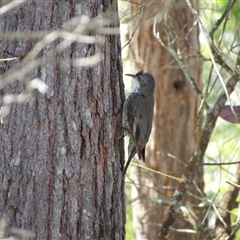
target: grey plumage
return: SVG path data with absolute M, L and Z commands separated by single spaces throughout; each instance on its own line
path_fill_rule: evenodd
M 154 77 L 149 73 L 144 73 L 141 71 L 135 75 L 131 74 L 125 74 L 134 78 L 137 82 L 136 86 L 130 93 L 125 102 L 124 107 L 124 118 L 125 126 L 128 130 L 129 137 L 128 156 L 128 160 L 125 166 L 124 170 L 124 174 L 125 174 L 130 163 L 135 154 L 137 153 L 139 158 L 145 161 L 145 147 L 149 139 L 150 133 L 151 133 L 153 116 L 154 103 L 153 92 L 154 94 L 155 82 Z

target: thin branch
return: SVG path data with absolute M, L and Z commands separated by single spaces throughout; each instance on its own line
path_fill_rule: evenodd
M 183 177 L 183 182 L 179 183 L 178 187 L 175 191 L 171 200 L 170 205 L 167 216 L 163 223 L 163 227 L 161 229 L 160 236 L 165 240 L 168 235 L 171 227 L 175 221 L 177 212 L 179 208 L 180 202 L 182 201 L 184 194 L 185 194 L 189 184 L 192 182 L 195 175 L 207 148 L 210 138 L 215 126 L 218 117 L 222 107 L 226 104 L 227 98 L 224 90 L 219 96 L 212 109 L 207 112 L 207 117 L 206 122 L 204 127 L 203 127 L 201 140 L 199 144 L 199 148 L 193 153 L 191 158 L 186 167 L 185 173 Z M 230 95 L 232 93 L 236 85 L 240 80 L 240 74 L 236 71 L 232 72 L 232 77 L 228 80 L 226 84 L 226 89 Z M 237 59 L 236 65 L 240 65 L 240 52 Z
M 237 207 L 236 199 L 238 195 L 240 186 L 239 187 L 240 181 L 240 163 L 235 174 L 236 179 L 237 179 L 235 183 L 231 183 L 227 191 L 224 195 L 219 205 L 218 212 L 218 218 L 216 222 L 216 226 L 215 231 L 216 238 L 223 236 L 227 239 L 235 239 L 235 232 L 232 231 L 231 224 L 231 211 L 232 209 Z
M 25 81 L 26 75 L 35 69 L 41 66 L 46 66 L 46 64 L 54 65 L 59 64 L 66 66 L 81 67 L 91 66 L 100 62 L 103 58 L 103 54 L 100 52 L 93 53 L 93 55 L 74 59 L 70 58 L 61 58 L 60 53 L 72 45 L 72 43 L 77 42 L 88 44 L 94 44 L 101 47 L 104 43 L 106 34 L 119 34 L 119 27 L 111 27 L 116 21 L 115 17 L 115 12 L 112 12 L 112 15 L 108 18 L 103 16 L 99 16 L 91 19 L 91 18 L 85 15 L 73 18 L 63 24 L 62 28 L 57 30 L 26 33 L 18 32 L 20 33 L 3 33 L 0 37 L 1 40 L 17 40 L 21 39 L 25 40 L 34 39 L 39 40 L 33 47 L 30 52 L 22 56 L 11 56 L 0 59 L 0 62 L 17 60 L 16 64 L 3 74 L 0 75 L 0 90 L 17 80 L 21 81 Z M 9 113 L 10 107 L 13 102 L 21 103 L 30 99 L 32 95 L 32 89 L 25 89 L 23 92 L 17 95 L 7 95 L 0 99 L 2 104 L 0 111 L 0 117 L 1 119 Z M 48 55 L 40 57 L 40 54 L 48 44 L 52 44 L 55 40 L 59 40 L 59 42 Z M 37 83 L 32 81 L 29 83 Z M 6 11 L 1 7 L 0 14 L 2 9 Z M 12 3 L 16 3 L 14 0 Z M 27 83 L 26 86 L 30 86 Z
M 228 16 L 231 9 L 232 9 L 236 2 L 236 0 L 230 0 L 228 4 L 226 9 L 224 11 L 220 18 L 218 19 L 210 32 L 210 34 L 209 34 L 212 40 L 213 45 L 214 43 L 213 36 L 216 31 L 224 20 Z
M 173 39 L 169 25 L 168 26 L 167 21 L 165 17 L 165 21 L 164 28 L 165 26 L 165 31 L 167 38 L 168 42 L 168 46 L 165 45 L 161 39 L 156 27 L 156 23 L 154 24 L 153 29 L 153 33 L 155 37 L 160 43 L 163 47 L 169 51 L 177 62 L 187 78 L 189 80 L 197 94 L 199 95 L 200 99 L 203 99 L 203 97 L 202 93 L 194 79 L 190 74 L 184 62 L 183 61 L 182 55 L 178 54 L 174 49 L 173 44 L 174 40 Z
M 118 32 L 118 28 L 113 27 L 111 32 L 106 26 L 112 23 L 112 20 L 98 17 L 91 19 L 87 16 L 80 16 L 82 17 L 72 19 L 65 23 L 62 29 L 49 32 L 32 33 L 34 38 L 38 38 L 44 36 L 44 38 L 36 44 L 33 48 L 24 58 L 21 56 L 18 58 L 23 58 L 19 63 L 19 64 L 12 68 L 8 71 L 0 76 L 0 89 L 13 82 L 17 79 L 19 80 L 23 79 L 25 75 L 38 66 L 43 65 L 50 62 L 52 63 L 56 62 L 55 55 L 50 57 L 43 57 L 37 60 L 37 55 L 43 50 L 45 46 L 60 38 L 63 38 L 63 41 L 56 46 L 54 50 L 55 54 L 59 53 L 68 47 L 74 42 L 92 43 L 99 44 L 103 44 L 105 40 L 103 36 L 94 36 L 82 35 L 87 31 L 103 32 L 106 31 L 110 34 Z M 57 62 L 65 63 L 69 64 L 70 63 L 78 67 L 82 66 L 93 65 L 99 62 L 102 58 L 100 53 L 86 58 L 74 59 L 70 61 L 70 59 L 58 59 Z M 23 34 L 17 34 L 20 38 L 24 38 Z M 4 34 L 2 34 L 0 39 L 5 39 Z M 10 35 L 14 40 L 12 33 Z
M 229 165 L 240 164 L 240 161 L 235 161 L 237 162 L 228 162 L 214 163 L 203 163 L 200 165 L 209 166 L 214 166 Z
M 209 52 L 212 63 L 215 71 L 222 85 L 223 89 L 224 89 L 232 111 L 234 115 L 236 115 L 233 108 L 230 97 L 230 95 L 227 91 L 224 81 L 217 66 L 217 62 L 222 67 L 226 69 L 227 72 L 231 73 L 233 71 L 229 65 L 222 58 L 223 53 L 215 46 L 213 39 L 213 35 L 214 33 L 220 25 L 223 20 L 228 14 L 234 5 L 236 1 L 236 0 L 229 1 L 227 8 L 222 15 L 215 25 L 215 27 L 211 30 L 210 35 L 207 32 L 204 26 L 203 25 L 201 20 L 197 12 L 193 7 L 190 1 L 186 0 L 187 3 L 192 13 L 196 18 L 199 24 L 200 29 L 203 34 L 206 45 Z M 239 74 L 239 70 L 236 67 L 235 72 L 236 70 Z M 210 46 L 211 49 L 209 49 L 209 44 Z
M 169 25 L 168 24 L 166 19 L 164 26 L 168 41 L 168 46 L 167 48 L 172 55 L 178 63 L 185 75 L 192 85 L 197 94 L 199 95 L 200 99 L 203 99 L 202 93 L 193 77 L 190 74 L 185 64 L 182 59 L 182 56 L 180 55 L 174 50 L 173 43 L 174 42 Z
M 9 11 L 16 7 L 21 5 L 25 3 L 26 1 L 27 3 L 27 0 L 23 0 L 19 1 L 20 0 L 14 0 L 16 1 L 12 1 L 9 3 L 0 8 L 0 16 L 3 17 L 4 15 L 5 14 Z
M 240 189 L 240 185 L 229 181 L 226 181 L 227 183 L 235 187 Z
M 136 32 L 139 28 L 141 24 L 142 24 L 144 19 L 144 15 L 147 9 L 145 8 L 147 7 L 142 6 L 140 12 L 139 17 L 140 15 L 140 18 L 133 31 L 130 38 L 124 45 L 122 48 L 123 49 L 128 45 L 129 45 L 133 38 Z

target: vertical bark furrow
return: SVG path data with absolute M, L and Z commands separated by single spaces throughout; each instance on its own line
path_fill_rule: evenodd
M 4 93 L 20 93 L 28 82 L 35 78 L 41 78 L 44 83 L 48 85 L 48 92 L 44 95 L 36 93 L 35 98 L 27 103 L 13 105 L 8 116 L 3 119 L 3 123 L 0 128 L 0 148 L 1 152 L 0 171 L 0 181 L 8 187 L 0 197 L 0 213 L 5 216 L 8 225 L 33 231 L 36 235 L 36 239 L 124 239 L 124 191 L 120 166 L 123 162 L 123 139 L 115 140 L 120 129 L 116 123 L 121 121 L 121 110 L 123 99 L 123 86 L 121 72 L 120 46 L 120 36 L 108 36 L 104 46 L 81 43 L 74 43 L 68 48 L 58 54 L 54 49 L 63 39 L 59 39 L 46 45 L 35 58 L 43 57 L 54 58 L 54 62 L 41 65 L 27 74 L 23 79 L 19 77 L 20 83 L 14 83 L 0 91 Z M 85 13 L 95 17 L 111 4 L 109 0 L 100 1 L 73 1 L 38 1 L 28 2 L 17 10 L 8 14 L 1 23 L 1 32 L 13 32 L 48 31 L 62 28 L 64 23 L 72 17 L 79 17 Z M 20 56 L 20 61 L 31 50 L 36 40 L 17 40 L 11 41 L 2 41 L 0 55 L 6 57 Z M 104 65 L 102 62 L 92 67 L 76 67 L 70 66 L 70 59 L 89 57 L 100 51 L 104 54 Z M 14 66 L 19 67 L 22 61 L 3 62 L 2 74 Z M 69 60 L 69 63 L 62 64 L 60 59 Z M 118 2 L 112 1 L 114 11 Z

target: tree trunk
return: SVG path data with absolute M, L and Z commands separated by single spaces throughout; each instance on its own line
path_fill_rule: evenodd
M 129 26 L 130 38 L 134 33 L 134 36 L 130 43 L 130 55 L 135 71 L 142 69 L 153 74 L 156 80 L 155 101 L 155 113 L 152 132 L 149 142 L 147 146 L 146 166 L 173 176 L 180 177 L 185 169 L 184 163 L 188 162 L 191 155 L 196 147 L 196 127 L 199 98 L 183 71 L 170 52 L 163 45 L 171 47 L 168 43 L 164 25 L 164 20 L 165 14 L 167 14 L 170 33 L 174 35 L 173 50 L 180 54 L 187 69 L 190 74 L 199 87 L 201 87 L 201 62 L 195 57 L 199 51 L 199 34 L 197 25 L 194 25 L 194 18 L 185 2 L 182 1 L 147 2 L 141 5 L 139 0 L 139 4 L 131 4 L 131 10 L 132 16 L 136 16 Z M 170 178 L 155 174 L 145 170 L 137 169 L 136 173 L 138 177 L 139 187 L 139 195 L 144 197 L 140 198 L 137 212 L 135 211 L 138 227 L 140 226 L 141 231 L 136 233 L 136 239 L 159 239 L 160 225 L 165 217 L 168 202 L 172 195 L 173 191 L 177 187 L 177 182 L 170 179 Z M 185 233 L 171 233 L 170 239 L 193 239 L 193 235 L 189 235 Z M 191 225 L 181 217 L 174 225 L 175 228 L 191 228 Z M 203 189 L 203 182 L 202 169 L 200 169 L 199 175 L 195 180 L 200 190 Z M 189 202 L 193 204 L 199 203 L 196 199 L 188 195 L 184 202 Z M 200 195 L 192 184 L 189 188 L 190 192 L 196 195 Z M 192 3 L 195 9 L 198 10 L 198 1 L 193 1 Z M 141 23 L 140 27 L 134 32 L 139 23 Z
M 0 179 L 5 190 L 0 197 L 0 213 L 5 219 L 8 226 L 26 229 L 35 233 L 34 239 L 124 239 L 125 233 L 124 227 L 125 221 L 124 190 L 121 169 L 124 163 L 123 139 L 118 138 L 121 134 L 120 126 L 124 96 L 122 78 L 121 54 L 120 39 L 119 35 L 107 35 L 103 45 L 76 42 L 57 54 L 56 45 L 60 42 L 60 38 L 46 45 L 37 55 L 37 59 L 52 58 L 52 61 L 37 67 L 25 75 L 19 68 L 21 61 L 34 45 L 30 38 L 26 40 L 2 41 L 0 51 L 1 58 L 18 57 L 18 60 L 1 62 L 1 74 L 7 74 L 14 69 L 19 70 L 18 81 L 11 84 L 1 90 L 1 94 L 18 94 L 24 90 L 29 81 L 37 77 L 42 79 L 48 87 L 48 91 L 45 96 L 37 94 L 35 99 L 23 104 L 13 104 L 8 115 L 2 119 L 0 130 Z M 110 7 L 117 15 L 117 1 L 105 0 L 80 1 L 76 0 L 66 1 L 39 1 L 35 0 L 26 4 L 6 15 L 1 21 L 1 35 L 7 32 L 23 32 L 27 34 L 37 31 L 49 31 L 64 27 L 64 23 L 70 19 L 86 14 L 92 18 L 102 14 Z M 69 63 L 72 59 L 92 56 L 101 51 L 104 55 L 102 61 L 93 67 L 75 67 Z M 96 35 L 93 30 L 86 33 L 92 36 Z M 114 22 L 110 25 L 118 27 L 119 23 Z

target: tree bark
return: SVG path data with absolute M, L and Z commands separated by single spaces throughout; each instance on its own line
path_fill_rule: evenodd
M 35 233 L 35 239 L 124 239 L 125 233 L 124 225 L 125 221 L 124 190 L 121 169 L 124 163 L 123 139 L 118 137 L 122 134 L 120 126 L 124 96 L 122 78 L 121 53 L 120 39 L 119 35 L 107 35 L 103 45 L 75 42 L 57 55 L 55 46 L 59 43 L 60 39 L 46 45 L 37 56 L 38 59 L 45 56 L 54 58 L 54 63 L 47 63 L 35 68 L 25 76 L 20 72 L 17 81 L 0 90 L 3 97 L 6 93 L 17 94 L 23 91 L 29 81 L 37 77 L 42 79 L 48 87 L 48 92 L 45 96 L 37 94 L 35 99 L 23 104 L 13 104 L 8 115 L 2 119 L 0 130 L 0 179 L 5 189 L 0 196 L 0 212 L 9 226 L 26 229 Z M 1 21 L 1 28 L 2 34 L 9 32 L 23 32 L 27 34 L 35 31 L 54 30 L 62 27 L 67 20 L 87 14 L 92 18 L 102 14 L 110 7 L 117 14 L 117 1 L 103 0 L 80 1 L 76 0 L 62 1 L 35 1 L 26 3 L 18 9 L 8 13 Z M 1 57 L 18 57 L 17 61 L 1 62 L 1 72 L 2 76 L 20 65 L 22 60 L 34 45 L 35 41 L 17 39 L 13 41 L 2 41 L 0 53 Z M 93 67 L 75 67 L 70 64 L 71 59 L 91 56 L 101 51 L 104 55 L 102 61 Z M 60 59 L 69 60 L 67 64 L 62 64 Z M 118 27 L 119 23 L 112 23 L 112 27 Z M 87 33 L 92 36 L 96 35 L 94 31 Z
M 199 33 L 198 28 L 194 23 L 195 20 L 185 2 L 181 1 L 147 2 L 141 5 L 141 0 L 136 4 L 131 4 L 131 12 L 134 19 L 129 25 L 130 38 L 134 33 L 134 36 L 130 43 L 130 57 L 133 63 L 134 71 L 142 69 L 153 74 L 156 80 L 155 101 L 155 112 L 152 133 L 147 148 L 146 166 L 163 173 L 178 177 L 180 178 L 185 169 L 185 163 L 188 162 L 191 155 L 196 148 L 196 127 L 199 98 L 183 71 L 168 49 L 170 46 L 164 23 L 165 14 L 167 14 L 171 33 L 174 37 L 173 50 L 181 55 L 188 72 L 192 77 L 200 89 L 201 87 L 201 62 L 195 57 L 199 51 Z M 150 173 L 149 171 L 137 169 L 136 172 L 140 186 L 138 190 L 141 197 L 137 212 L 135 211 L 138 226 L 140 226 L 141 231 L 136 233 L 136 239 L 159 239 L 160 225 L 165 217 L 168 202 L 171 197 L 173 192 L 177 185 L 177 182 L 163 176 Z M 174 226 L 176 228 L 192 228 L 191 225 L 181 216 Z M 170 239 L 193 239 L 193 236 L 185 233 L 171 233 Z M 199 189 L 203 189 L 203 181 L 202 170 L 200 167 L 198 176 L 195 180 Z M 188 201 L 191 205 L 198 203 L 197 199 L 188 195 L 185 199 L 183 205 Z M 192 183 L 188 190 L 195 195 L 200 195 Z M 194 8 L 198 11 L 198 1 L 192 1 Z M 140 27 L 135 31 L 136 27 L 140 22 Z

